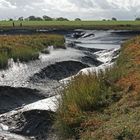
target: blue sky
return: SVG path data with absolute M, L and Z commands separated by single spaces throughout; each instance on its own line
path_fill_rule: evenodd
M 62 17 L 60 16 L 66 17 L 70 19 L 73 19 L 78 17 L 84 19 L 90 19 L 88 20 L 95 19 L 105 19 L 103 18 L 109 19 L 113 17 L 115 17 L 122 20 L 122 19 L 126 20 L 131 19 L 135 19 L 136 15 L 138 18 L 140 15 L 140 1 L 138 0 L 0 0 L 0 19 L 15 18 L 17 18 L 21 16 L 28 17 L 29 15 L 33 15 L 40 16 L 47 15 L 53 17 Z

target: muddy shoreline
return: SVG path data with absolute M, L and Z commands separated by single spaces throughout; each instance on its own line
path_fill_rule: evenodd
M 25 88 L 16 88 L 10 87 L 0 86 L 0 114 L 8 112 L 17 108 L 19 108 L 23 106 L 37 101 L 46 98 L 45 96 L 41 94 L 38 90 Z
M 94 29 L 86 29 L 82 28 L 78 30 L 76 29 L 78 28 L 70 29 L 64 29 L 50 28 L 52 29 L 48 28 L 39 28 L 35 27 L 37 28 L 9 28 L 5 29 L 1 28 L 0 31 L 0 35 L 14 35 L 23 34 L 27 35 L 36 34 L 42 33 L 49 34 L 55 34 L 66 35 L 71 34 L 75 32 L 82 32 L 84 30 L 94 30 Z M 140 34 L 140 30 L 112 30 L 113 35 L 114 34 L 123 35 L 138 35 Z M 98 29 L 96 30 L 95 28 L 95 32 L 96 31 L 107 31 L 111 29 Z
M 39 29 L 40 28 L 35 29 L 33 29 L 21 28 L 23 29 L 17 28 L 10 29 L 12 28 L 8 29 L 1 29 L 0 31 L 0 35 L 17 35 L 21 34 L 25 35 L 29 35 L 42 33 L 49 34 L 58 34 L 63 35 L 70 34 L 74 32 L 74 29 L 62 30 L 64 29 L 60 30 L 62 29 L 49 29 L 45 28 Z
M 59 80 L 63 80 L 63 79 L 76 74 L 82 69 L 90 68 L 91 67 L 96 70 L 96 68 L 100 67 L 104 69 L 104 67 L 111 64 L 116 58 L 119 54 L 115 52 L 116 47 L 120 47 L 121 42 L 140 33 L 139 31 L 103 31 L 71 30 L 38 30 L 34 29 L 30 30 L 16 29 L 9 29 L 0 31 L 0 35 L 4 35 L 13 34 L 11 35 L 19 34 L 25 34 L 44 33 L 46 34 L 51 33 L 55 33 L 65 35 L 66 39 L 66 43 L 69 43 L 66 50 L 53 50 L 49 55 L 41 54 L 40 56 L 40 60 L 29 63 L 23 64 L 13 64 L 11 68 L 6 71 L 0 71 L 0 75 L 5 74 L 5 77 L 1 78 L 0 85 L 0 114 L 4 114 L 0 116 L 0 138 L 3 137 L 16 140 L 25 140 L 29 139 L 46 140 L 53 140 L 57 139 L 54 130 L 52 126 L 54 118 L 54 112 L 48 109 L 45 110 L 44 106 L 37 101 L 39 101 L 46 104 L 50 101 L 43 101 L 49 97 L 56 94 L 48 94 L 53 92 L 54 89 L 60 86 Z M 26 105 L 29 105 L 33 103 L 33 107 L 37 102 L 42 108 L 40 109 L 22 110 Z M 28 86 L 21 87 L 25 82 Z M 75 32 L 78 37 L 74 37 Z M 8 127 L 8 130 L 5 129 Z M 83 34 L 82 36 L 81 31 Z M 32 88 L 31 83 L 33 86 Z

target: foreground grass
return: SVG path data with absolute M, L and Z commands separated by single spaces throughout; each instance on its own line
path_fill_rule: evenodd
M 38 59 L 39 56 L 39 52 L 43 50 L 49 46 L 52 45 L 56 48 L 64 48 L 64 37 L 59 35 L 51 35 L 40 34 L 36 35 L 19 35 L 11 36 L 13 35 L 0 36 L 0 68 L 6 68 L 8 65 L 8 59 L 13 58 L 14 61 L 29 62 L 27 61 Z
M 136 30 L 140 29 L 140 21 L 22 21 L 22 23 L 23 27 L 20 27 L 20 25 L 21 21 L 14 21 L 15 26 L 14 28 L 45 28 L 49 28 L 66 29 L 84 28 L 91 29 L 118 29 L 133 30 L 131 29 Z M 0 21 L 0 28 L 11 28 L 13 25 L 13 21 Z
M 120 55 L 116 63 L 113 68 L 106 70 L 106 73 L 101 72 L 97 75 L 94 73 L 87 75 L 80 75 L 72 80 L 67 87 L 63 90 L 61 94 L 62 96 L 57 113 L 57 120 L 56 125 L 59 129 L 59 132 L 63 139 L 72 138 L 72 139 L 91 140 L 140 140 L 140 78 L 140 37 L 137 37 L 123 44 Z

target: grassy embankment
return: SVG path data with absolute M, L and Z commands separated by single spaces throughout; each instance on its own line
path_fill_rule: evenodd
M 28 62 L 26 61 L 38 59 L 39 55 L 39 52 L 46 48 L 50 45 L 52 45 L 56 48 L 64 48 L 64 37 L 59 35 L 47 35 L 43 34 L 39 35 L 40 34 L 36 35 L 18 35 L 14 36 L 10 35 L 4 36 L 0 36 L 0 68 L 6 68 L 8 65 L 8 59 L 13 57 L 14 61 L 20 60 L 18 61 L 24 62 Z
M 92 73 L 89 76 L 85 75 L 80 75 L 72 80 L 67 87 L 63 90 L 62 95 L 62 100 L 59 105 L 59 108 L 57 112 L 57 118 L 56 126 L 58 127 L 60 135 L 65 139 L 67 138 L 71 138 L 75 139 L 78 138 L 82 140 L 140 140 L 140 78 L 140 36 L 135 38 L 123 44 L 120 55 L 114 67 L 110 69 L 107 69 L 105 73 L 101 72 L 97 75 Z
M 114 29 L 131 30 L 140 30 L 140 21 L 14 21 L 15 25 L 14 29 L 15 28 L 49 28 L 66 29 L 74 29 L 78 28 L 93 29 Z M 13 25 L 13 21 L 0 21 L 0 28 L 2 29 L 7 28 L 11 28 Z M 20 27 L 20 23 L 22 22 L 23 27 Z

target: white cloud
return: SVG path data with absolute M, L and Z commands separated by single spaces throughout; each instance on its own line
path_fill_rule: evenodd
M 0 1 L 0 8 L 3 9 L 8 9 L 6 8 L 15 9 L 16 7 L 16 6 L 11 4 L 9 1 L 1 0 Z
M 94 19 L 107 18 L 116 17 L 119 19 L 134 19 L 136 14 L 136 16 L 140 16 L 140 11 L 139 9 L 140 5 L 140 1 L 136 0 L 0 0 L 0 18 L 8 18 L 13 17 L 11 18 L 23 16 L 26 17 L 30 15 L 34 15 L 39 16 L 46 15 L 56 17 L 62 16 L 70 18 L 74 18 L 79 17 L 85 19 Z

